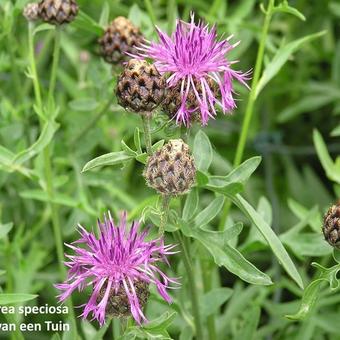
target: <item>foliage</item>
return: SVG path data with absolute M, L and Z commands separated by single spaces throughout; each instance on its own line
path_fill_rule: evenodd
M 100 58 L 96 41 L 109 21 L 119 15 L 127 16 L 140 27 L 147 39 L 155 39 L 154 23 L 169 33 L 173 30 L 177 15 L 187 21 L 192 10 L 211 24 L 216 23 L 219 36 L 234 34 L 240 45 L 232 51 L 232 59 L 238 59 L 240 68 L 260 70 L 251 94 L 240 85 L 238 107 L 232 115 L 219 115 L 205 127 L 194 125 L 184 132 L 160 113 L 152 121 L 153 152 L 158 149 L 169 139 L 185 137 L 192 150 L 198 170 L 195 186 L 186 197 L 172 199 L 166 231 L 166 242 L 177 242 L 178 233 L 190 246 L 190 252 L 174 255 L 173 273 L 181 278 L 182 287 L 172 293 L 173 305 L 164 304 L 153 290 L 146 311 L 150 323 L 138 327 L 129 320 L 122 335 L 116 322 L 101 328 L 97 324 L 77 319 L 77 335 L 72 331 L 53 335 L 54 339 L 95 339 L 105 338 L 128 339 L 192 339 L 195 335 L 195 308 L 190 298 L 191 285 L 186 264 L 186 256 L 191 259 L 205 339 L 337 339 L 339 321 L 339 254 L 324 241 L 321 230 L 323 213 L 340 195 L 339 121 L 340 107 L 340 50 L 339 29 L 340 7 L 336 1 L 270 1 L 242 0 L 238 1 L 168 0 L 122 1 L 78 0 L 81 10 L 77 20 L 61 30 L 61 58 L 56 72 L 57 82 L 53 100 L 49 98 L 48 89 L 53 57 L 54 26 L 46 24 L 28 25 L 21 13 L 27 0 L 1 0 L 0 5 L 0 276 L 1 283 L 0 305 L 57 306 L 54 284 L 60 281 L 60 249 L 56 249 L 54 224 L 59 220 L 63 242 L 75 241 L 77 222 L 90 229 L 108 209 L 116 218 L 122 210 L 127 210 L 130 219 L 142 219 L 157 234 L 164 212 L 157 195 L 145 185 L 142 173 L 147 158 L 141 121 L 137 115 L 125 111 L 117 105 L 113 93 L 119 68 L 112 68 Z M 72 315 L 12 315 L 0 313 L 0 322 L 42 322 L 47 319 L 57 322 L 63 318 L 72 324 Z M 0 339 L 53 338 L 45 329 L 42 333 L 1 333 Z M 251 121 L 241 153 L 237 147 L 246 111 L 250 112 Z M 31 62 L 30 39 L 34 39 L 36 72 Z M 36 82 L 41 86 L 43 103 L 36 102 Z M 263 42 L 263 63 L 257 64 L 260 43 Z M 82 295 L 74 295 L 73 303 L 78 306 L 84 302 Z M 234 162 L 236 153 L 243 155 L 242 162 Z M 267 19 L 268 33 L 262 33 Z

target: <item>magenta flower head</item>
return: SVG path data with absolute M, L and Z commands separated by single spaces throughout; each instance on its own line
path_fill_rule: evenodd
M 190 24 L 178 19 L 175 31 L 171 37 L 157 28 L 159 43 L 149 42 L 138 47 L 140 57 L 152 58 L 158 71 L 163 74 L 168 72 L 169 76 L 167 82 L 170 89 L 170 97 L 175 98 L 175 93 L 171 93 L 171 89 L 178 90 L 181 99 L 171 105 L 177 109 L 174 113 L 177 123 L 189 124 L 193 117 L 199 114 L 201 123 L 205 126 L 209 119 L 216 115 L 215 104 L 220 107 L 225 114 L 236 107 L 235 101 L 233 96 L 234 92 L 232 80 L 235 79 L 248 88 L 246 82 L 249 78 L 250 72 L 243 73 L 232 69 L 231 66 L 238 61 L 229 61 L 225 56 L 240 43 L 230 44 L 229 42 L 232 36 L 220 41 L 217 38 L 216 25 L 211 28 L 203 22 L 196 24 L 192 12 Z
M 88 286 L 92 287 L 92 292 L 87 303 L 82 305 L 83 309 L 82 317 L 87 318 L 90 313 L 102 326 L 105 322 L 106 316 L 124 317 L 132 315 L 138 324 L 147 320 L 143 312 L 143 308 L 149 296 L 149 285 L 153 283 L 164 300 L 170 303 L 171 299 L 167 291 L 171 283 L 178 284 L 177 279 L 171 279 L 156 266 L 160 262 L 168 262 L 166 256 L 175 253 L 171 251 L 175 246 L 171 245 L 165 246 L 162 238 L 150 241 L 146 240 L 148 233 L 147 229 L 139 233 L 139 223 L 133 222 L 131 228 L 127 228 L 126 217 L 124 212 L 119 225 L 115 225 L 110 215 L 107 220 L 106 216 L 103 224 L 98 221 L 100 233 L 98 239 L 93 232 L 89 232 L 79 225 L 80 239 L 67 246 L 73 250 L 75 255 L 65 255 L 69 260 L 65 263 L 69 270 L 67 280 L 61 284 L 57 284 L 56 288 L 62 291 L 58 298 L 61 303 L 76 290 L 82 291 Z

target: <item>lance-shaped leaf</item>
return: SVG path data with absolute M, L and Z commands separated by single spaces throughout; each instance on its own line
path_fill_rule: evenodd
M 209 176 L 209 185 L 214 186 L 222 187 L 233 182 L 238 182 L 244 184 L 249 178 L 252 174 L 257 168 L 261 162 L 261 157 L 257 156 L 249 159 L 245 161 L 240 165 L 231 171 L 228 175 L 224 176 Z
M 22 151 L 15 156 L 12 162 L 16 165 L 22 164 L 38 154 L 50 143 L 55 133 L 59 127 L 59 124 L 54 121 L 50 120 L 52 121 L 47 121 L 44 125 L 41 133 L 37 141 L 28 148 L 27 149 Z
M 209 139 L 207 135 L 201 130 L 199 130 L 195 137 L 193 151 L 195 162 L 197 169 L 203 172 L 206 172 L 209 168 L 213 158 L 213 152 L 211 144 Z
M 317 33 L 309 35 L 291 42 L 285 45 L 278 49 L 275 55 L 271 61 L 267 65 L 257 86 L 256 91 L 256 98 L 261 91 L 270 80 L 279 72 L 282 67 L 287 61 L 292 54 L 296 51 L 305 43 L 311 41 L 320 37 L 326 33 L 326 31 L 322 31 Z
M 194 222 L 195 227 L 200 227 L 206 225 L 212 220 L 215 218 L 222 208 L 224 203 L 225 198 L 222 196 L 220 196 L 216 198 L 204 209 L 195 217 Z
M 14 293 L 10 293 L 8 294 L 0 294 L 0 305 L 4 305 L 20 303 L 26 302 L 34 299 L 39 296 L 38 295 L 26 294 Z
M 87 172 L 85 171 L 91 170 L 98 167 L 112 165 L 116 165 L 121 164 L 134 158 L 134 156 L 130 154 L 129 154 L 125 151 L 121 151 L 117 152 L 114 152 L 102 155 L 98 157 L 93 159 L 87 163 L 85 165 L 83 169 L 82 168 L 82 172 Z
M 194 238 L 200 242 L 208 251 L 214 259 L 215 263 L 219 266 L 224 266 L 225 268 L 245 281 L 253 284 L 266 285 L 272 284 L 272 282 L 268 275 L 262 272 L 247 260 L 243 256 L 240 252 L 228 244 L 229 241 L 238 235 L 242 229 L 242 224 L 240 223 L 235 224 L 234 226 L 223 231 L 213 231 L 200 228 L 194 228 L 184 222 L 181 225 L 181 229 L 185 236 Z
M 313 137 L 316 150 L 321 163 L 326 173 L 327 177 L 331 180 L 336 182 L 340 185 L 340 163 L 338 162 L 334 163 L 328 152 L 327 147 L 320 133 L 316 130 L 314 130 Z
M 241 195 L 237 194 L 238 195 L 227 195 L 255 225 L 266 240 L 280 263 L 286 271 L 299 286 L 299 287 L 303 288 L 303 283 L 301 277 L 289 255 L 278 237 L 274 232 L 270 226 L 266 223 L 262 217 Z
M 340 265 L 338 264 L 330 268 L 326 268 L 316 263 L 311 264 L 321 270 L 320 276 L 316 279 L 311 282 L 304 291 L 299 311 L 295 314 L 291 315 L 286 315 L 287 318 L 294 320 L 302 320 L 306 318 L 311 312 L 317 301 L 321 284 L 325 282 L 328 282 L 332 290 L 339 289 L 339 282 L 337 278 L 337 274 L 340 270 Z

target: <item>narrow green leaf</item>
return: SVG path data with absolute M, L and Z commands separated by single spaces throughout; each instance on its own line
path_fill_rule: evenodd
M 266 67 L 258 84 L 256 90 L 256 98 L 261 91 L 275 75 L 279 72 L 282 67 L 293 53 L 298 50 L 301 46 L 307 42 L 311 41 L 320 37 L 326 33 L 326 31 L 320 31 L 322 32 L 315 33 L 296 40 L 285 45 L 278 49 L 278 50 L 273 58 Z
M 103 6 L 99 21 L 99 24 L 100 26 L 105 28 L 109 23 L 110 11 L 110 7 L 108 2 L 106 1 L 105 1 Z
M 303 283 L 301 277 L 289 255 L 278 237 L 274 232 L 270 226 L 265 222 L 260 214 L 244 199 L 238 193 L 236 196 L 228 195 L 228 196 L 243 212 L 254 224 L 258 229 L 263 236 L 267 241 L 273 252 L 278 259 L 280 263 L 286 271 L 293 279 L 299 286 L 299 287 L 303 289 Z
M 340 249 L 334 248 L 333 249 L 333 257 L 335 261 L 339 264 L 340 264 Z
M 227 244 L 226 243 L 223 249 L 222 249 L 209 241 L 201 238 L 199 240 L 206 248 L 210 252 L 213 257 L 216 264 L 220 266 L 224 266 L 228 270 L 239 277 L 243 280 L 249 283 L 263 285 L 268 285 L 273 284 L 269 276 L 257 269 L 254 265 L 244 258 L 242 254 L 236 249 Z
M 93 111 L 97 109 L 99 105 L 99 104 L 95 99 L 91 98 L 81 98 L 70 101 L 68 104 L 71 109 L 75 111 Z
M 243 321 L 240 328 L 239 329 L 235 336 L 235 339 L 255 339 L 255 335 L 260 319 L 261 313 L 261 309 L 260 307 L 255 305 L 246 310 L 243 314 Z
M 32 300 L 38 297 L 38 295 L 26 294 L 13 293 L 9 294 L 0 294 L 0 305 L 5 305 L 12 304 L 21 303 Z
M 142 154 L 138 154 L 135 158 L 137 161 L 143 164 L 146 164 L 148 157 L 147 153 L 140 153 Z
M 338 169 L 336 166 L 330 156 L 328 152 L 327 147 L 320 133 L 316 130 L 314 130 L 313 135 L 314 144 L 319 158 L 328 178 L 333 181 L 338 182 L 336 183 L 340 184 L 340 166 Z
M 194 215 L 197 209 L 199 200 L 198 191 L 196 188 L 193 188 L 187 196 L 184 206 L 183 211 L 182 217 L 184 221 L 187 221 L 191 219 Z
M 25 150 L 17 154 L 13 160 L 13 164 L 18 165 L 23 163 L 34 157 L 36 155 L 40 153 L 51 141 L 55 133 L 58 129 L 59 128 L 59 124 L 54 121 L 47 121 L 44 125 L 44 126 L 40 135 L 38 139 L 35 143 Z
M 291 14 L 295 16 L 301 20 L 304 21 L 306 20 L 305 16 L 299 11 L 295 8 L 289 5 L 288 2 L 289 1 L 283 1 L 283 2 L 279 4 L 280 5 L 274 7 L 274 12 L 283 12 Z
M 140 131 L 138 127 L 136 127 L 134 133 L 134 141 L 135 147 L 138 153 L 141 154 L 143 152 L 141 146 Z
M 55 28 L 55 26 L 48 23 L 44 23 L 39 25 L 34 29 L 33 34 L 34 35 L 35 35 L 40 32 L 48 30 L 54 30 Z
M 288 199 L 288 205 L 290 209 L 297 218 L 302 221 L 303 220 L 307 219 L 307 222 L 317 234 L 318 233 L 320 232 L 320 227 L 322 224 L 322 220 L 321 215 L 317 206 L 315 206 L 311 209 L 308 209 L 304 207 L 293 199 Z
M 222 187 L 232 182 L 239 182 L 243 184 L 246 182 L 257 168 L 261 162 L 261 157 L 257 156 L 249 159 L 244 162 L 240 165 L 234 169 L 226 176 L 209 176 L 209 185 L 218 187 Z
M 120 337 L 120 340 L 130 340 L 138 338 L 145 339 L 153 339 L 172 340 L 168 333 L 167 328 L 171 325 L 176 315 L 175 311 L 172 313 L 166 312 L 158 318 L 147 323 L 142 326 L 136 326 L 128 328 L 122 337 Z
M 161 148 L 164 144 L 165 140 L 163 139 L 164 140 L 159 140 L 159 141 L 152 145 L 152 151 L 154 152 Z
M 49 202 L 50 200 L 48 195 L 45 191 L 41 190 L 26 190 L 20 192 L 20 197 L 28 199 L 32 199 L 44 202 Z M 64 194 L 59 193 L 55 193 L 53 198 L 52 201 L 53 203 L 70 207 L 74 207 L 78 206 L 78 202 L 74 199 Z
M 284 123 L 291 120 L 300 114 L 309 112 L 313 112 L 339 99 L 339 95 L 332 93 L 318 93 L 316 94 L 312 94 L 304 96 L 298 101 L 286 107 L 283 111 L 278 114 L 277 119 L 278 123 Z
M 13 223 L 8 223 L 6 224 L 0 224 L 0 239 L 4 237 L 10 232 L 13 227 Z
M 80 29 L 94 34 L 98 36 L 101 36 L 104 32 L 104 28 L 102 27 L 94 20 L 89 16 L 82 11 L 80 10 L 76 18 L 71 24 L 71 25 Z
M 340 271 L 340 264 L 336 265 L 330 268 L 325 268 L 315 263 L 312 264 L 317 267 L 321 270 L 320 276 L 309 284 L 304 291 L 299 311 L 295 314 L 291 315 L 286 315 L 287 318 L 294 320 L 304 320 L 311 312 L 317 301 L 319 294 L 320 287 L 323 282 L 328 282 L 333 289 L 338 288 L 339 283 L 336 278 L 337 273 Z
M 233 293 L 233 290 L 229 288 L 223 287 L 221 288 L 215 288 L 210 291 L 204 295 L 200 301 L 200 308 L 201 314 L 203 318 L 207 317 L 212 314 L 218 311 L 221 306 L 230 298 Z
M 247 260 L 243 256 L 239 251 L 229 245 L 228 242 L 239 234 L 242 229 L 242 224 L 239 223 L 232 227 L 223 231 L 212 231 L 199 228 L 193 228 L 182 221 L 181 225 L 181 229 L 185 236 L 197 239 L 209 252 L 218 266 L 223 266 L 232 273 L 249 283 L 263 285 L 270 285 L 272 282 L 268 275 L 262 272 Z
M 0 164 L 7 164 L 11 163 L 15 156 L 15 154 L 11 152 L 11 151 L 0 145 Z
M 137 154 L 137 152 L 136 152 L 129 147 L 124 141 L 123 139 L 121 142 L 121 145 L 123 149 L 127 154 L 133 156 L 134 158 Z
M 157 329 L 165 329 L 169 327 L 175 318 L 176 316 L 176 312 L 170 312 L 172 313 L 166 312 L 159 317 L 151 321 L 143 326 L 144 329 L 152 330 Z
M 334 128 L 331 132 L 331 136 L 334 137 L 339 137 L 340 135 L 340 123 L 338 126 Z
M 222 209 L 225 199 L 223 196 L 218 196 L 220 197 L 215 198 L 210 204 L 195 217 L 194 221 L 194 225 L 196 228 L 199 227 L 206 225 L 217 216 L 221 209 Z
M 121 152 L 114 152 L 106 154 L 105 154 L 94 159 L 85 164 L 84 169 L 83 167 L 82 172 L 85 172 L 89 170 L 95 169 L 95 168 L 104 166 L 121 164 L 134 158 L 134 157 L 128 154 L 124 151 L 119 151 Z
M 222 187 L 215 186 L 209 185 L 205 185 L 206 190 L 207 189 L 223 195 L 235 195 L 243 190 L 243 186 L 241 183 L 235 182 L 226 185 Z
M 198 187 L 203 187 L 208 184 L 209 180 L 209 178 L 206 174 L 199 170 L 197 170 L 196 173 L 196 182 Z
M 205 133 L 201 130 L 199 130 L 194 139 L 193 154 L 195 161 L 195 162 L 197 169 L 203 172 L 206 172 L 209 168 L 213 158 L 213 152 L 211 144 L 209 139 Z
M 239 222 L 228 228 L 223 231 L 218 231 L 210 230 L 202 228 L 192 228 L 191 223 L 181 223 L 183 233 L 188 237 L 192 237 L 198 239 L 202 238 L 210 243 L 214 244 L 222 249 L 230 241 L 239 235 L 243 229 L 243 225 Z
M 306 256 L 313 257 L 318 257 L 327 255 L 331 254 L 332 249 L 331 248 L 320 234 L 313 233 L 307 232 L 303 232 L 299 233 L 295 233 L 282 235 L 280 238 L 284 244 L 288 246 L 297 256 L 302 257 Z
M 97 331 L 95 328 L 90 322 L 86 320 L 82 320 L 81 323 L 81 328 L 85 337 L 86 340 L 90 340 L 95 339 L 96 333 L 97 335 Z
M 329 8 L 334 15 L 340 18 L 340 4 L 335 1 L 333 1 L 329 3 Z

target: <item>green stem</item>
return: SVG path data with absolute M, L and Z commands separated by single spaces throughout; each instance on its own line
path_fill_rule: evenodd
M 53 183 L 53 175 L 51 163 L 50 145 L 47 145 L 43 152 L 44 158 L 44 162 L 46 186 L 46 190 L 48 195 L 52 218 L 52 224 L 56 247 L 61 279 L 65 279 L 67 275 L 66 267 L 64 265 L 63 240 L 58 211 L 56 204 L 53 202 L 55 194 Z M 60 31 L 58 26 L 55 31 L 55 38 L 53 54 L 53 58 L 48 95 L 48 106 L 49 108 L 54 98 L 54 95 L 57 77 L 57 69 L 59 64 L 60 52 Z M 75 333 L 73 335 L 77 334 L 76 322 L 72 300 L 70 297 L 67 302 L 69 309 L 72 327 Z
M 57 207 L 53 202 L 54 197 L 53 178 L 49 145 L 47 145 L 43 151 L 44 170 L 45 182 L 46 187 L 45 188 L 49 201 L 48 205 L 50 209 L 54 236 L 57 253 L 58 263 L 61 279 L 66 278 L 66 269 L 64 265 L 63 244 L 62 236 Z M 33 24 L 29 23 L 29 55 L 32 75 L 32 79 L 34 88 L 36 105 L 39 112 L 41 127 L 44 123 L 42 117 L 43 107 L 39 81 L 37 74 L 34 52 Z M 55 45 L 53 55 L 53 59 L 49 91 L 48 102 L 50 104 L 53 97 L 55 86 L 58 63 L 60 52 L 60 37 L 58 29 L 55 30 Z M 74 337 L 77 332 L 76 325 L 76 321 L 74 313 L 73 304 L 71 298 L 69 298 L 67 304 L 68 305 L 72 329 L 75 332 Z M 47 117 L 50 113 L 49 111 L 46 115 Z
M 192 306 L 192 310 L 194 317 L 196 333 L 196 340 L 203 340 L 204 338 L 203 331 L 200 314 L 199 305 L 198 293 L 196 285 L 196 279 L 194 273 L 194 268 L 192 262 L 191 263 L 190 249 L 189 245 L 187 245 L 180 232 L 178 230 L 173 234 L 181 249 L 182 257 L 186 272 L 186 275 L 188 280 Z
M 167 195 L 162 195 L 162 205 L 161 218 L 159 232 L 159 233 L 161 237 L 164 233 L 166 224 L 168 219 L 169 207 L 171 199 L 171 196 Z
M 46 190 L 49 200 L 49 205 L 51 212 L 52 223 L 55 241 L 58 259 L 58 264 L 61 278 L 64 279 L 66 276 L 66 271 L 65 267 L 63 263 L 64 262 L 63 247 L 62 235 L 60 225 L 59 217 L 55 203 L 53 203 L 54 197 L 55 195 L 53 185 L 53 176 L 51 164 L 50 159 L 51 158 L 50 151 L 50 147 L 47 145 L 43 151 L 44 167 L 44 171 L 46 186 Z
M 115 340 L 119 339 L 119 338 L 121 335 L 121 321 L 118 319 L 113 319 L 112 324 L 112 329 L 113 339 Z
M 255 65 L 254 74 L 252 82 L 251 89 L 242 126 L 241 135 L 239 140 L 234 161 L 234 166 L 240 165 L 243 155 L 248 134 L 250 124 L 254 109 L 254 105 L 256 100 L 257 85 L 260 78 L 262 67 L 264 55 L 266 40 L 267 38 L 275 0 L 269 0 L 268 6 L 266 11 L 264 24 L 262 30 L 260 42 Z
M 146 149 L 147 153 L 149 156 L 152 155 L 152 149 L 151 132 L 150 125 L 151 115 L 150 113 L 146 113 L 141 115 L 143 123 L 144 136 Z
M 42 99 L 40 86 L 38 78 L 37 70 L 36 66 L 34 48 L 34 39 L 33 35 L 34 25 L 32 22 L 29 22 L 28 37 L 29 51 L 30 67 L 30 71 L 34 89 L 36 105 L 39 111 L 40 116 L 42 113 Z
M 260 78 L 262 67 L 264 55 L 266 41 L 268 34 L 271 19 L 274 7 L 275 0 L 269 0 L 268 6 L 266 11 L 264 23 L 262 30 L 256 61 L 252 83 L 248 101 L 247 103 L 245 115 L 242 126 L 241 133 L 238 143 L 236 152 L 234 160 L 234 167 L 235 167 L 241 164 L 248 135 L 250 125 L 254 110 L 254 106 L 256 99 L 257 86 Z M 229 213 L 229 210 L 231 206 L 231 203 L 228 199 L 225 203 L 222 213 L 219 226 L 220 230 L 223 230 Z
M 55 37 L 53 55 L 53 59 L 51 72 L 50 79 L 48 95 L 48 102 L 49 106 L 51 104 L 54 97 L 57 77 L 57 72 L 60 56 L 60 43 L 61 33 L 60 28 L 56 27 L 55 32 Z
M 208 261 L 203 259 L 202 261 L 201 259 L 201 266 L 204 289 L 204 292 L 207 293 L 212 289 L 212 275 L 213 277 L 212 267 L 211 263 Z M 215 319 L 215 315 L 213 314 L 207 317 L 207 325 L 209 336 L 209 340 L 217 340 L 216 328 Z
M 156 23 L 156 18 L 155 13 L 153 9 L 153 5 L 152 5 L 150 0 L 144 0 L 144 4 L 151 20 L 154 26 Z

